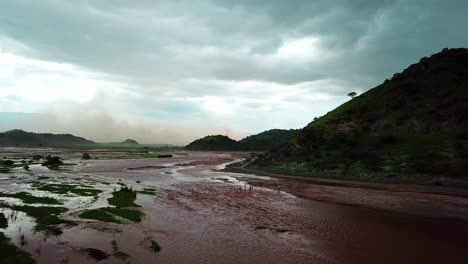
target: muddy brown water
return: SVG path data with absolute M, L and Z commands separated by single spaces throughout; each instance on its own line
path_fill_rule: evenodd
M 193 153 L 189 156 L 165 159 L 113 160 L 98 160 L 86 162 L 66 173 L 66 177 L 84 176 L 112 182 L 120 181 L 135 188 L 157 188 L 157 196 L 139 194 L 136 201 L 147 216 L 140 224 L 117 225 L 76 219 L 80 208 L 63 217 L 81 221 L 77 227 L 66 229 L 61 236 L 45 238 L 42 234 L 31 235 L 24 249 L 32 253 L 40 263 L 97 263 L 85 253 L 85 248 L 97 248 L 112 255 L 111 241 L 116 240 L 120 249 L 130 255 L 130 263 L 368 263 L 468 263 L 468 225 L 463 213 L 464 198 L 443 197 L 444 203 L 436 204 L 435 213 L 430 216 L 422 214 L 418 203 L 404 204 L 405 200 L 398 199 L 399 193 L 380 193 L 363 189 L 349 191 L 345 199 L 352 201 L 351 205 L 344 205 L 331 198 L 347 190 L 328 188 L 320 189 L 325 201 L 302 198 L 287 192 L 257 186 L 251 191 L 238 191 L 245 187 L 249 177 L 259 179 L 252 175 L 243 175 L 214 171 L 220 165 L 243 157 L 243 153 Z M 159 253 L 151 252 L 142 241 L 149 235 L 163 248 Z M 364 206 L 369 202 L 367 196 L 379 198 L 378 206 Z M 126 263 L 112 256 L 98 263 Z M 102 227 L 119 229 L 116 233 L 102 232 L 95 230 Z M 316 193 L 318 189 L 306 185 L 300 192 L 307 192 L 309 187 Z M 446 214 L 447 210 L 456 212 L 456 219 Z M 385 203 L 391 204 L 400 203 L 397 207 L 384 207 Z M 417 199 L 432 199 L 421 194 Z M 277 181 L 272 178 L 264 177 L 264 181 Z M 394 208 L 404 208 L 404 212 Z M 36 251 L 40 248 L 40 256 Z

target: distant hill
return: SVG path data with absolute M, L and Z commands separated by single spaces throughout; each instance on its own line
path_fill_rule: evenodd
M 139 143 L 135 140 L 131 139 L 127 139 L 123 141 L 122 144 L 135 145 L 139 145 Z
M 81 137 L 77 137 L 69 134 L 61 134 L 39 133 L 28 132 L 21 130 L 12 130 L 0 133 L 0 146 L 25 147 L 33 147 L 42 146 L 46 147 L 61 146 L 92 145 L 96 143 Z
M 374 88 L 361 95 L 350 100 L 324 116 L 313 121 L 300 131 L 299 135 L 282 149 L 263 155 L 250 164 L 250 168 L 298 175 L 386 181 L 417 175 L 415 181 L 421 181 L 442 175 L 456 177 L 468 176 L 468 49 L 444 49 L 442 52 L 426 57 Z
M 131 139 L 127 139 L 121 142 L 115 142 L 99 143 L 100 145 L 107 146 L 137 146 L 141 144 L 136 141 L 137 140 Z
M 272 129 L 258 134 L 249 136 L 239 141 L 236 141 L 226 136 L 221 135 L 213 136 L 209 136 L 196 140 L 185 147 L 188 150 L 203 150 L 207 151 L 214 150 L 241 151 L 265 151 L 275 149 L 279 149 L 291 140 L 298 134 L 299 130 L 290 130 Z
M 187 150 L 193 150 L 214 151 L 232 151 L 239 150 L 238 142 L 226 136 L 222 135 L 210 135 L 194 141 L 189 144 L 184 148 Z

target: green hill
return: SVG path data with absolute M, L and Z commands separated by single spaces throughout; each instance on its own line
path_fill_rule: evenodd
M 249 136 L 239 141 L 236 141 L 226 136 L 221 135 L 213 136 L 209 136 L 196 140 L 185 147 L 185 149 L 190 150 L 210 151 L 215 150 L 240 151 L 266 151 L 275 149 L 279 149 L 285 145 L 295 137 L 298 135 L 299 130 L 290 129 L 292 130 L 272 129 L 258 134 Z
M 69 134 L 60 134 L 38 133 L 28 132 L 21 130 L 12 130 L 0 133 L 0 146 L 21 147 L 33 147 L 42 146 L 46 147 L 63 146 L 93 145 L 95 142 L 85 139 L 81 137 L 77 137 Z
M 222 135 L 210 135 L 196 140 L 185 146 L 185 150 L 192 150 L 199 151 L 197 150 L 208 151 L 232 151 L 239 150 L 238 142 L 226 136 Z
M 263 151 L 272 150 L 276 150 L 281 148 L 298 135 L 299 131 L 294 129 L 288 130 L 276 129 L 272 129 L 258 134 L 249 136 L 239 141 L 240 147 L 241 150 L 252 151 L 257 151 L 261 150 Z
M 457 177 L 468 176 L 468 91 L 468 49 L 444 49 L 442 52 L 423 58 L 400 73 L 394 75 L 391 79 L 355 98 L 307 125 L 292 142 L 280 150 L 263 155 L 250 164 L 250 168 L 298 175 L 382 181 L 399 181 L 403 180 L 423 182 L 438 176 L 446 176 Z

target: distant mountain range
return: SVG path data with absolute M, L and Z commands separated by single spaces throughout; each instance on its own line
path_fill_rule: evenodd
M 23 130 L 16 129 L 0 133 L 0 146 L 9 147 L 62 147 L 85 146 L 105 145 L 112 146 L 139 146 L 140 144 L 136 141 L 131 139 L 127 139 L 123 142 L 99 143 L 69 134 L 36 133 L 23 131 Z
M 291 140 L 298 135 L 299 130 L 290 129 L 292 130 L 271 129 L 258 134 L 249 136 L 239 141 L 236 141 L 224 135 L 213 135 L 198 139 L 192 142 L 185 147 L 186 150 L 207 151 L 264 151 L 276 149 L 279 149 Z
M 396 179 L 423 180 L 440 176 L 465 177 L 468 173 L 468 49 L 444 49 L 442 52 L 423 58 L 403 71 L 386 80 L 380 85 L 352 99 L 320 118 L 313 121 L 300 131 L 298 135 L 280 150 L 273 151 L 260 156 L 248 166 L 252 169 L 307 176 L 332 177 L 366 180 L 392 181 Z M 412 179 L 408 175 L 419 175 Z
M 11 130 L 1 133 L 0 134 L 0 146 L 28 147 L 33 147 L 42 146 L 46 147 L 53 146 L 63 146 L 86 145 L 92 145 L 96 143 L 84 138 L 75 136 L 70 134 L 61 134 L 39 133 L 28 132 L 21 130 Z

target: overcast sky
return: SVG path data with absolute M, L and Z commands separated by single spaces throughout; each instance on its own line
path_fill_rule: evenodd
M 113 141 L 131 138 L 148 143 L 174 143 L 183 144 L 206 134 L 225 134 L 236 138 L 274 128 L 301 128 L 317 116 L 322 115 L 348 100 L 346 94 L 351 91 L 362 93 L 415 62 L 446 47 L 468 47 L 468 1 L 409 0 L 405 1 L 345 0 L 287 0 L 282 1 L 266 0 L 207 1 L 141 0 L 137 1 L 111 0 L 66 1 L 62 0 L 1 0 L 0 5 L 0 113 L 0 130 L 19 128 L 38 132 L 71 133 L 99 141 Z

